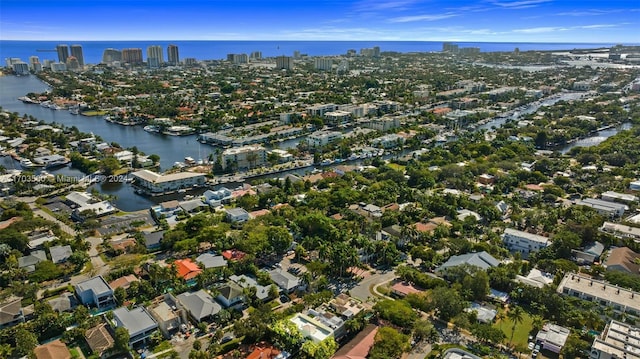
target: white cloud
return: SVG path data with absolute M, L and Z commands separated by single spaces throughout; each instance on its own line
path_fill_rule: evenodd
M 535 27 L 533 28 L 532 28 L 513 29 L 512 32 L 519 33 L 532 34 L 547 33 L 551 32 L 564 31 L 568 30 L 567 28 L 559 27 Z
M 445 13 L 443 14 L 428 14 L 408 16 L 398 17 L 392 18 L 388 20 L 388 22 L 395 23 L 417 22 L 418 21 L 435 21 L 455 17 L 459 15 L 455 13 Z
M 520 1 L 492 1 L 491 3 L 496 6 L 507 9 L 523 9 L 528 8 L 535 7 L 541 4 L 551 1 L 552 0 L 522 0 Z

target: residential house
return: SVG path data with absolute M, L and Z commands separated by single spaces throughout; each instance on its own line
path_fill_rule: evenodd
M 318 343 L 330 337 L 333 337 L 333 330 L 329 327 L 315 319 L 307 315 L 300 313 L 296 313 L 293 317 L 289 319 L 292 323 L 296 325 L 301 334 L 306 338 L 311 340 L 316 343 Z
M 591 347 L 590 359 L 618 359 L 622 358 L 631 359 L 640 359 L 640 328 L 631 325 L 627 323 L 620 322 L 612 319 L 607 325 L 602 333 L 595 338 Z
M 125 307 L 116 308 L 113 312 L 113 316 L 116 326 L 125 328 L 129 334 L 130 338 L 129 343 L 132 346 L 145 343 L 158 328 L 158 324 L 148 311 L 144 307 L 140 306 L 130 310 Z
M 235 208 L 227 209 L 225 211 L 227 220 L 231 222 L 232 223 L 242 223 L 247 221 L 251 218 L 248 212 L 242 208 L 237 207 L 239 208 Z
M 72 254 L 73 253 L 70 245 L 65 245 L 61 246 L 56 246 L 50 247 L 50 253 L 52 262 L 56 264 L 62 263 L 67 261 L 67 260 Z
M 534 268 L 529 273 L 526 277 L 517 274 L 515 280 L 520 283 L 539 288 L 543 288 L 545 285 L 549 285 L 553 283 L 553 275 L 546 273 L 544 273 L 539 270 Z
M 537 251 L 550 245 L 551 243 L 547 237 L 542 236 L 510 228 L 506 228 L 502 236 L 503 241 L 510 251 L 521 253 L 526 258 L 529 254 Z
M 222 187 L 217 190 L 213 191 L 214 190 L 209 190 L 205 191 L 203 195 L 204 201 L 207 204 L 211 207 L 218 207 L 222 205 L 231 201 L 232 197 L 232 191 L 224 187 Z
M 416 294 L 421 293 L 424 291 L 418 288 L 417 288 L 412 284 L 408 282 L 402 281 L 397 281 L 391 288 L 392 294 L 393 294 L 401 298 L 403 298 L 410 294 Z
M 566 342 L 570 334 L 570 329 L 554 324 L 550 323 L 546 323 L 536 336 L 536 341 L 541 343 L 541 348 L 547 350 L 554 352 L 559 354 Z
M 624 202 L 631 203 L 636 202 L 638 201 L 638 197 L 630 194 L 620 193 L 612 191 L 606 191 L 601 194 L 602 201 L 603 200 L 613 202 Z
M 277 349 L 272 346 L 261 345 L 257 345 L 252 347 L 253 349 L 250 354 L 245 359 L 279 359 L 283 358 L 281 351 Z
M 21 303 L 22 297 L 18 297 L 12 295 L 4 300 L 0 305 L 0 329 L 2 329 L 13 326 L 17 324 L 25 321 L 25 317 Z
M 113 290 L 104 279 L 102 276 L 97 276 L 76 284 L 75 288 L 76 294 L 83 305 L 90 306 L 94 306 L 100 309 L 107 308 L 115 304 L 113 294 Z
M 235 283 L 230 281 L 218 288 L 219 293 L 216 299 L 226 308 L 233 307 L 244 302 L 245 298 L 244 292 L 242 287 Z
M 437 268 L 437 272 L 443 273 L 447 271 L 447 269 L 458 266 L 465 265 L 475 266 L 483 270 L 487 270 L 489 268 L 498 266 L 500 262 L 485 251 L 474 253 L 469 253 L 450 257 L 444 264 Z
M 53 310 L 60 313 L 73 311 L 78 304 L 78 301 L 72 293 L 62 293 L 61 295 L 51 299 L 47 301 Z
M 465 309 L 466 312 L 476 312 L 476 317 L 479 322 L 487 324 L 491 324 L 497 315 L 497 311 L 494 306 L 484 305 L 476 302 L 472 302 L 470 307 Z
M 229 261 L 235 261 L 242 260 L 246 255 L 247 254 L 243 252 L 238 250 L 233 249 L 231 250 L 226 250 L 222 252 L 222 256 Z
M 183 325 L 183 316 L 186 323 L 186 318 L 182 310 L 179 309 L 171 295 L 165 295 L 164 298 L 155 304 L 149 306 L 149 312 L 157 322 L 160 330 L 165 338 L 169 338 L 179 330 L 182 323 Z
M 279 268 L 268 272 L 271 279 L 283 292 L 287 293 L 291 293 L 298 289 L 301 283 L 299 278 L 288 272 Z
M 601 243 L 596 241 L 596 242 L 590 244 L 581 250 L 571 250 L 573 259 L 579 264 L 591 264 L 599 260 L 604 250 L 604 245 Z
M 619 247 L 611 250 L 604 264 L 607 270 L 612 270 L 619 271 L 638 276 L 640 276 L 640 254 L 633 251 L 627 247 Z
M 28 274 L 29 273 L 34 272 L 37 264 L 47 260 L 46 254 L 44 250 L 34 250 L 29 255 L 20 257 L 18 259 L 18 268 L 24 268 Z
M 191 281 L 195 279 L 203 270 L 195 263 L 191 259 L 187 258 L 188 259 L 181 259 L 174 262 L 175 268 L 176 266 L 177 275 L 186 281 Z
M 89 329 L 85 331 L 85 339 L 87 343 L 93 354 L 101 358 L 107 357 L 109 349 L 113 348 L 115 341 L 112 335 L 108 329 L 106 322 Z
M 378 331 L 379 327 L 373 324 L 369 324 L 352 339 L 338 350 L 332 357 L 332 359 L 363 359 L 367 357 L 370 350 L 373 346 L 375 342 L 375 337 Z
M 31 249 L 35 249 L 41 246 L 45 243 L 53 241 L 59 239 L 49 230 L 44 231 L 35 231 L 29 234 L 27 239 L 29 240 L 28 247 Z
M 33 351 L 33 354 L 35 354 L 36 359 L 71 359 L 71 354 L 66 344 L 58 339 L 49 343 L 37 346 Z
M 143 236 L 145 241 L 145 245 L 147 250 L 155 250 L 160 249 L 161 245 L 161 241 L 165 232 L 166 231 L 158 231 L 154 232 L 143 232 Z
M 203 253 L 196 258 L 196 262 L 201 264 L 205 269 L 227 267 L 227 262 L 224 256 L 220 255 L 217 256 L 211 253 Z
M 359 313 L 364 309 L 362 302 L 351 297 L 344 293 L 341 293 L 334 298 L 328 303 L 332 310 L 344 318 L 349 319 L 353 317 Z
M 244 275 L 230 275 L 229 280 L 235 283 L 244 289 L 249 288 L 256 288 L 256 299 L 263 301 L 269 299 L 270 295 L 270 290 L 271 286 L 263 286 L 257 283 L 255 278 Z
M 222 310 L 222 308 L 219 304 L 215 302 L 211 296 L 203 290 L 200 290 L 196 292 L 186 292 L 181 294 L 176 297 L 176 302 L 180 308 L 185 310 L 189 315 L 191 319 L 198 323 L 206 320 L 210 320 Z
M 135 276 L 136 275 L 131 274 L 116 279 L 110 282 L 109 285 L 114 291 L 118 288 L 122 287 L 124 290 L 129 289 L 132 283 L 141 281 Z

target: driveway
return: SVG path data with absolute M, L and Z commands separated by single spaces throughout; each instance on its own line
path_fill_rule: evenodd
M 394 270 L 389 270 L 384 272 L 380 272 L 376 271 L 376 273 L 364 279 L 349 291 L 351 296 L 360 300 L 364 302 L 378 298 L 373 295 L 371 291 L 375 286 L 393 279 L 396 277 Z

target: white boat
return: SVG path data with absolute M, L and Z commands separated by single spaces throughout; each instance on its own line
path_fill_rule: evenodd
M 51 102 L 49 101 L 43 101 L 45 102 L 41 102 L 40 105 L 41 106 L 47 108 L 49 108 L 51 104 Z
M 144 126 L 143 129 L 145 131 L 153 133 L 158 133 L 160 132 L 160 128 L 158 126 L 150 125 L 146 125 L 148 126 Z
M 71 107 L 70 109 L 69 107 L 69 112 L 74 115 L 78 115 L 79 113 L 79 108 L 77 107 Z
M 20 162 L 21 167 L 24 169 L 32 169 L 36 168 L 41 167 L 41 166 L 34 163 L 31 160 L 27 159 L 21 159 Z

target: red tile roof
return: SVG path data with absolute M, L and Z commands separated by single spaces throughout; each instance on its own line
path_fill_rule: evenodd
M 355 337 L 336 352 L 332 359 L 362 359 L 366 358 L 371 348 L 374 344 L 375 339 L 378 329 L 378 327 L 370 323 L 365 329 L 358 333 Z
M 195 263 L 190 259 L 185 259 L 183 260 L 177 260 L 174 262 L 179 276 L 185 280 L 189 280 L 194 278 L 202 272 L 202 269 Z
M 226 250 L 221 254 L 225 259 L 230 260 L 240 260 L 246 256 L 246 253 L 236 250 Z
M 254 350 L 245 358 L 250 359 L 271 359 L 275 358 L 279 353 L 280 355 L 280 350 L 277 349 L 271 346 L 265 347 L 256 346 Z

